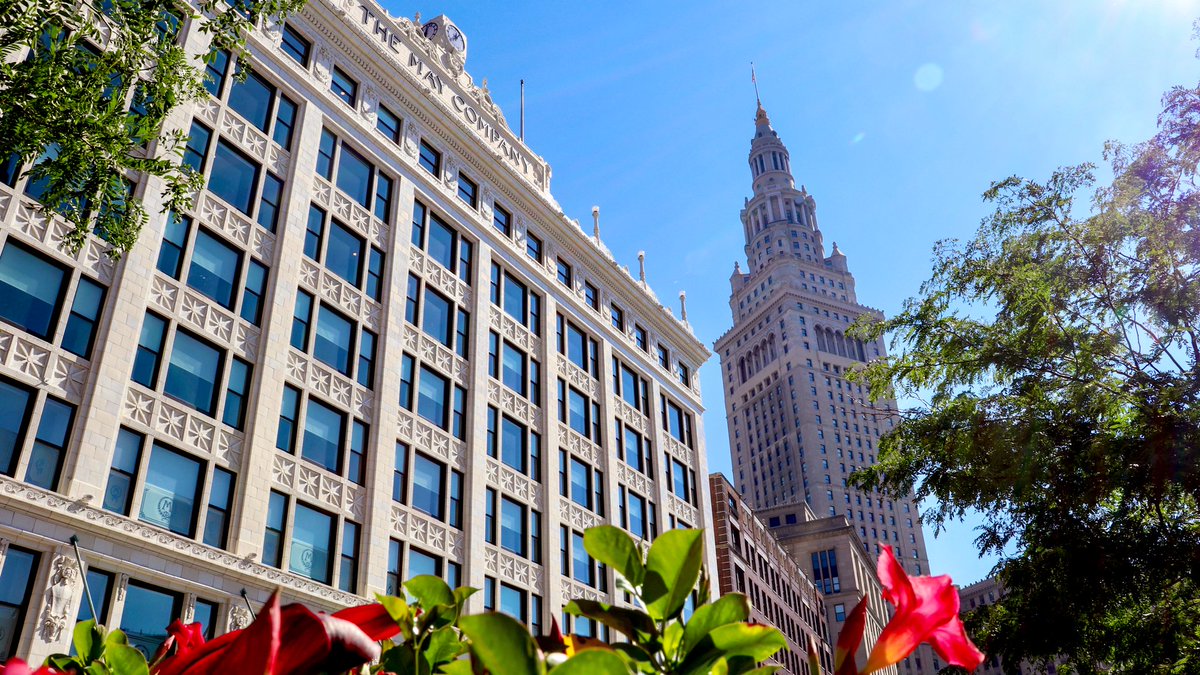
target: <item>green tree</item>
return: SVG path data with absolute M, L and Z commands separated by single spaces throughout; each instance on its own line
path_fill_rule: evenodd
M 854 483 L 929 498 L 925 520 L 936 528 L 974 508 L 985 516 L 976 544 L 982 553 L 1005 553 L 998 570 L 1008 596 L 972 620 L 986 652 L 1003 657 L 1011 673 L 1022 659 L 1063 659 L 1079 672 L 1160 673 L 1200 672 L 1200 369 L 1200 196 L 1195 175 L 1200 158 L 1200 88 L 1177 87 L 1165 95 L 1156 136 L 1131 148 L 1110 142 L 1104 154 L 1112 169 L 1112 183 L 1097 183 L 1091 164 L 1061 169 L 1043 183 L 1013 176 L 993 184 L 983 197 L 997 207 L 970 241 L 944 240 L 935 247 L 932 276 L 895 318 L 854 327 L 864 340 L 890 335 L 899 355 L 873 363 L 861 372 L 875 401 L 888 398 L 894 385 L 901 396 L 919 401 L 880 444 L 880 463 L 854 476 Z
M 298 9 L 304 0 L 202 0 L 194 5 L 182 0 L 0 0 L 0 160 L 7 159 L 6 172 L 24 168 L 41 189 L 41 201 L 75 226 L 65 245 L 77 251 L 91 230 L 110 241 L 114 256 L 130 249 L 148 218 L 140 199 L 127 198 L 131 181 L 149 175 L 163 180 L 164 210 L 189 208 L 191 195 L 202 186 L 198 175 L 179 163 L 186 132 L 163 132 L 164 120 L 180 105 L 206 95 L 204 87 L 205 67 L 221 49 L 235 60 L 245 61 L 245 37 L 261 17 L 281 18 Z M 178 43 L 177 33 L 185 19 L 208 37 L 213 50 L 201 56 L 189 56 Z

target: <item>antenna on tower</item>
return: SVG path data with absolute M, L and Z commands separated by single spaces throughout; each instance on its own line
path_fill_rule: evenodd
M 752 60 L 751 64 L 752 76 L 752 82 L 754 86 L 756 97 L 756 101 L 761 107 L 761 100 L 757 83 L 755 71 L 755 66 Z
M 525 82 L 523 78 L 520 81 L 520 112 L 519 135 L 520 140 L 523 141 L 524 139 L 525 103 Z

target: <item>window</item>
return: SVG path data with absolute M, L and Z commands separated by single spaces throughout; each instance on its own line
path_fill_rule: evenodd
M 428 575 L 443 577 L 451 588 L 456 588 L 460 585 L 461 567 L 458 563 L 450 561 L 444 561 L 441 557 L 409 547 L 409 561 L 407 578 L 411 579 L 417 576 Z
M 478 208 L 478 184 L 470 179 L 460 171 L 458 175 L 458 186 L 457 190 L 459 199 L 473 208 Z
M 640 538 L 649 540 L 653 537 L 649 526 L 646 500 L 632 491 L 627 491 L 627 524 L 623 523 L 629 532 Z
M 81 598 L 77 615 L 77 623 L 93 619 L 102 624 L 106 623 L 107 619 L 114 579 L 114 575 L 97 569 L 93 566 L 89 566 L 86 577 L 88 586 L 91 592 L 92 600 L 96 605 L 99 616 L 94 616 L 87 600 Z
M 846 617 L 845 606 L 843 603 L 837 603 L 834 607 L 835 617 L 835 621 L 840 623 L 844 621 Z
M 512 237 L 512 214 L 497 204 L 493 204 L 493 226 L 507 237 Z
M 615 304 L 611 304 L 611 318 L 612 326 L 621 332 L 625 332 L 625 322 L 623 310 Z
M 836 550 L 834 549 L 811 553 L 811 560 L 813 568 L 813 580 L 816 588 L 826 594 L 841 592 L 840 579 L 838 572 Z
M 44 401 L 24 480 L 33 485 L 52 490 L 57 490 L 62 461 L 71 432 L 75 408 L 67 403 L 48 397 Z M 10 474 L 13 454 L 7 442 L 0 441 L 0 467 L 10 466 L 6 474 Z M 9 411 L 8 417 L 15 418 L 0 424 L 20 424 L 25 414 L 12 414 L 23 408 L 15 406 L 0 405 L 4 409 Z M 3 391 L 9 386 L 0 380 L 0 403 L 6 398 Z M 4 454 L 10 455 L 7 462 Z M 10 433 L 0 432 L 6 437 Z
M 358 82 L 349 77 L 346 73 L 334 65 L 331 75 L 330 91 L 348 105 L 354 107 L 357 100 Z
M 218 197 L 247 215 L 253 215 L 254 195 L 261 170 L 259 165 L 225 140 L 220 140 L 214 153 L 208 185 L 208 189 Z
M 571 530 L 565 526 L 560 526 L 561 558 L 561 570 L 563 575 L 592 587 L 597 588 L 603 592 L 607 592 L 606 572 L 603 565 L 598 565 L 588 554 L 584 546 L 582 533 Z
M 526 592 L 511 586 L 505 583 L 500 583 L 500 599 L 499 608 L 500 612 L 507 614 L 522 623 L 527 623 L 526 608 Z
M 388 563 L 385 587 L 385 593 L 390 596 L 397 596 L 401 593 L 402 575 L 401 561 L 402 557 L 402 543 L 394 539 L 389 539 L 388 548 Z
M 121 427 L 118 437 L 108 478 L 102 508 L 127 516 L 130 510 L 134 483 L 139 465 L 144 436 Z
M 152 448 L 138 516 L 140 520 L 188 537 L 193 536 L 198 516 L 197 508 L 199 499 L 204 466 L 200 461 L 155 442 Z
M 172 213 L 168 218 L 158 257 L 158 270 L 176 279 L 184 279 L 189 286 L 227 309 L 237 311 L 240 302 L 240 317 L 257 325 L 260 320 L 266 283 L 267 269 L 265 265 L 230 245 L 226 240 L 201 227 L 194 227 L 193 218 Z
M 618 457 L 623 459 L 629 466 L 648 476 L 654 476 L 650 440 L 632 428 L 617 420 L 614 437 L 617 445 L 617 451 Z
M 297 502 L 295 508 L 292 531 L 289 540 L 290 549 L 289 570 L 319 582 L 328 584 L 331 580 L 332 570 L 332 556 L 336 519 L 331 515 Z
M 685 502 L 692 503 L 694 489 L 689 486 L 694 484 L 694 478 L 690 485 L 687 466 L 675 459 L 671 458 L 669 460 L 671 473 L 670 478 L 671 480 L 670 485 L 672 493 L 684 500 Z
M 562 284 L 571 289 L 573 279 L 572 274 L 572 266 L 561 258 L 558 258 L 556 263 L 557 275 L 557 280 Z
M 295 455 L 297 430 L 303 429 L 299 451 L 302 458 L 326 470 L 343 476 L 360 485 L 364 482 L 367 425 L 345 413 L 301 392 L 290 385 L 285 385 L 279 424 L 276 437 L 276 448 Z M 300 417 L 301 409 L 305 414 Z
M 221 375 L 223 371 L 223 352 L 204 341 L 178 329 L 175 336 L 163 391 L 167 395 L 209 416 L 215 416 Z
M 249 73 L 243 82 L 235 80 L 229 91 L 228 104 L 231 109 L 260 130 L 271 135 L 274 141 L 286 149 L 290 147 L 296 123 L 297 105 L 290 98 L 278 92 L 277 88 L 255 73 Z
M 285 24 L 283 32 L 281 47 L 284 52 L 290 56 L 302 66 L 307 68 L 311 51 L 311 43 L 299 33 L 289 24 Z
M 599 311 L 599 294 L 597 288 L 592 283 L 584 281 L 584 293 L 587 304 L 594 310 Z
M 305 418 L 303 442 L 301 453 L 302 457 L 328 470 L 336 473 L 341 466 L 341 452 L 345 423 L 345 415 L 311 398 L 307 405 Z
M 394 143 L 399 143 L 401 136 L 401 125 L 400 118 L 383 105 L 379 105 L 377 109 L 377 115 L 376 124 L 377 130 Z
M 488 433 L 488 453 L 490 457 L 498 458 L 506 465 L 536 481 L 541 481 L 541 436 L 506 415 L 501 415 L 494 407 L 489 407 L 487 423 Z
M 658 359 L 660 366 L 665 369 L 669 369 L 670 354 L 668 349 L 661 343 L 657 345 Z
M 432 285 L 424 284 L 424 303 L 421 302 L 420 288 L 423 280 L 414 275 L 410 275 L 408 302 L 406 306 L 406 320 L 415 325 L 419 323 L 423 331 L 445 346 L 454 350 L 457 355 L 466 359 L 469 344 L 469 313 L 434 289 Z
M 29 607 L 31 595 L 39 565 L 39 553 L 13 546 L 9 546 L 0 569 L 0 661 L 7 661 L 19 649 L 21 633 Z
M 206 62 L 206 69 L 204 85 L 207 91 L 215 97 L 220 98 L 221 93 L 228 70 L 229 62 L 229 53 L 223 50 L 215 50 L 209 54 L 209 58 Z
M 429 257 L 451 272 L 456 272 L 460 278 L 470 286 L 473 261 L 473 244 L 463 237 L 452 227 L 418 201 L 414 203 L 412 244 L 426 252 Z
M 445 465 L 420 453 L 413 453 L 411 507 L 456 528 L 462 528 L 461 500 L 462 474 L 455 470 L 448 470 Z
M 77 285 L 75 295 L 61 342 L 62 347 L 68 351 L 86 359 L 90 359 L 98 320 L 104 303 L 105 291 L 104 287 L 81 275 Z
M 564 496 L 568 496 L 566 489 L 569 485 L 569 496 L 571 501 L 600 515 L 604 513 L 603 500 L 603 475 L 601 471 L 595 470 L 588 464 L 573 456 L 568 457 L 566 452 L 560 450 L 560 471 L 569 472 L 569 483 L 564 478 L 560 478 L 560 490 Z
M 491 300 L 494 305 L 503 307 L 504 311 L 536 335 L 540 335 L 541 319 L 541 296 L 528 288 L 525 284 L 506 271 L 502 271 L 498 264 L 493 263 L 491 273 Z
M 647 333 L 645 328 L 635 323 L 634 326 L 634 330 L 635 344 L 641 349 L 648 352 L 648 344 Z
M 229 516 L 232 505 L 234 482 L 234 475 L 230 472 L 219 467 L 214 469 L 210 491 L 203 536 L 203 542 L 208 545 L 221 548 L 226 546 Z
M 339 564 L 338 586 L 340 590 L 350 593 L 355 593 L 357 586 L 357 563 L 360 527 L 357 523 L 347 520 L 343 522 L 342 543 Z
M 501 547 L 517 555 L 526 557 L 526 516 L 527 510 L 525 506 L 503 495 L 500 499 L 500 543 Z
M 180 617 L 183 606 L 183 595 L 134 580 L 130 580 L 126 586 L 124 606 L 119 627 L 126 635 L 129 644 L 139 650 L 148 658 L 153 656 L 167 636 L 167 626 Z
M 542 240 L 528 231 L 526 234 L 526 252 L 528 257 L 541 264 L 543 260 L 543 249 Z
M 677 362 L 677 375 L 680 382 L 685 386 L 690 387 L 691 385 L 691 372 L 688 366 L 681 361 Z
M 613 363 L 613 390 L 621 396 L 623 400 L 636 410 L 648 417 L 650 413 L 649 402 L 649 385 L 648 381 L 627 365 L 614 358 Z
M 283 537 L 287 514 L 287 497 L 280 493 L 271 490 L 269 502 L 263 549 L 263 563 L 277 568 L 282 565 Z
M 568 387 L 563 379 L 558 379 L 558 388 L 559 421 L 567 423 L 571 429 L 596 443 L 600 443 L 601 439 L 599 426 L 600 420 L 599 405 L 581 392 L 572 387 Z
M 664 396 L 660 396 L 660 410 L 662 418 L 662 428 L 668 431 L 672 437 L 689 447 L 693 447 L 692 430 L 692 417 L 690 413 L 685 413 L 680 406 L 669 400 Z
M 374 334 L 322 303 L 317 307 L 315 336 L 311 342 L 312 356 L 347 377 L 354 377 L 359 384 L 368 388 L 373 387 L 373 381 L 376 338 Z M 297 297 L 290 344 L 300 351 L 308 351 L 310 327 L 313 322 L 312 295 L 300 290 Z
M 366 209 L 372 210 L 375 216 L 387 224 L 391 222 L 394 181 L 368 161 L 362 154 L 338 139 L 336 135 L 328 129 L 323 129 L 318 148 L 317 173 L 326 179 L 335 182 L 337 188 Z
M 330 218 L 324 210 L 314 205 L 310 205 L 305 237 L 304 252 L 307 257 L 322 263 L 332 272 L 351 285 L 365 291 L 369 297 L 377 301 L 381 299 L 382 287 L 382 272 L 384 264 L 384 253 L 373 246 L 368 246 L 364 238 L 335 218 Z
M 562 315 L 556 315 L 556 325 L 557 347 L 560 354 L 565 354 L 568 360 L 595 378 L 599 378 L 598 354 L 599 350 L 598 341 L 586 334 L 583 330 L 572 323 L 564 319 Z
M 50 340 L 54 334 L 58 313 L 66 290 L 67 272 L 64 268 L 14 243 L 11 237 L 0 255 L 0 318 L 9 323 L 39 338 Z
M 500 339 L 497 333 L 489 332 L 489 374 L 494 378 L 498 379 L 509 389 L 526 398 L 535 405 L 540 405 L 540 363 L 525 354 L 522 350 L 508 342 Z
M 424 140 L 420 140 L 419 163 L 426 171 L 436 177 L 440 176 L 441 164 L 441 153 L 436 150 Z

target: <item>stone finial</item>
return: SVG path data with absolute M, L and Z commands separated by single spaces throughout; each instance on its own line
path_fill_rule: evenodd
M 686 300 L 686 291 L 680 291 L 679 296 L 681 311 L 681 320 L 685 323 L 687 323 Z
M 645 251 L 639 251 L 638 254 L 640 272 L 639 274 L 640 282 L 644 288 L 646 284 L 645 263 Z
M 599 219 L 600 209 L 598 205 L 594 205 L 591 210 L 594 222 L 593 235 L 596 242 L 598 245 L 600 242 L 600 236 Z

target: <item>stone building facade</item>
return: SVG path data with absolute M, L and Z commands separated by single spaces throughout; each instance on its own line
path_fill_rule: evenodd
M 749 156 L 753 195 L 747 199 L 741 212 L 748 272 L 735 262 L 729 303 L 734 326 L 716 341 L 725 400 L 734 485 L 762 519 L 764 509 L 805 503 L 818 518 L 844 516 L 873 561 L 882 545 L 891 545 L 909 574 L 929 574 L 929 563 L 917 507 L 910 495 L 898 496 L 856 490 L 846 480 L 856 469 L 875 464 L 879 439 L 894 426 L 895 401 L 868 401 L 862 385 L 850 382 L 846 376 L 860 365 L 886 354 L 882 342 L 868 344 L 847 335 L 846 330 L 862 315 L 881 317 L 881 312 L 859 303 L 846 255 L 834 243 L 828 256 L 816 216 L 816 202 L 803 186 L 797 190 L 790 166 L 790 154 L 759 104 Z M 926 648 L 901 665 L 901 673 L 935 672 Z
M 261 25 L 249 38 L 254 74 L 237 83 L 223 54 L 210 65 L 210 97 L 174 111 L 168 127 L 189 133 L 183 158 L 205 176 L 190 213 L 160 214 L 162 184 L 131 175 L 132 193 L 153 216 L 135 247 L 118 261 L 107 256 L 105 242 L 90 236 L 77 254 L 61 249 L 66 224 L 38 210 L 39 187 L 9 164 L 0 178 L 0 534 L 0 655 L 38 659 L 68 648 L 72 622 L 95 614 L 149 652 L 173 617 L 202 622 L 210 636 L 243 626 L 272 591 L 322 610 L 355 604 L 424 572 L 483 589 L 471 609 L 498 608 L 541 631 L 573 596 L 623 603 L 611 574 L 582 550 L 584 528 L 613 523 L 648 541 L 667 528 L 705 526 L 710 515 L 697 367 L 709 356 L 703 344 L 593 237 L 564 215 L 550 192 L 551 168 L 511 131 L 487 90 L 465 72 L 466 39 L 450 20 L 392 17 L 371 0 L 312 0 L 285 24 Z M 183 20 L 176 36 L 192 55 L 210 49 L 197 24 Z M 91 595 L 87 603 L 69 539 L 77 534 Z M 601 632 L 585 622 L 567 623 L 577 633 Z
M 773 625 L 787 637 L 788 651 L 777 654 L 769 663 L 781 666 L 783 672 L 792 675 L 827 675 L 833 672 L 833 659 L 825 608 L 825 599 L 817 591 L 811 578 L 747 505 L 722 473 L 714 473 L 709 476 L 717 567 L 715 575 L 721 596 L 733 592 L 744 593 L 750 600 L 752 609 L 750 622 Z M 807 646 L 809 639 L 817 646 L 820 658 L 821 673 L 812 673 L 807 662 Z

